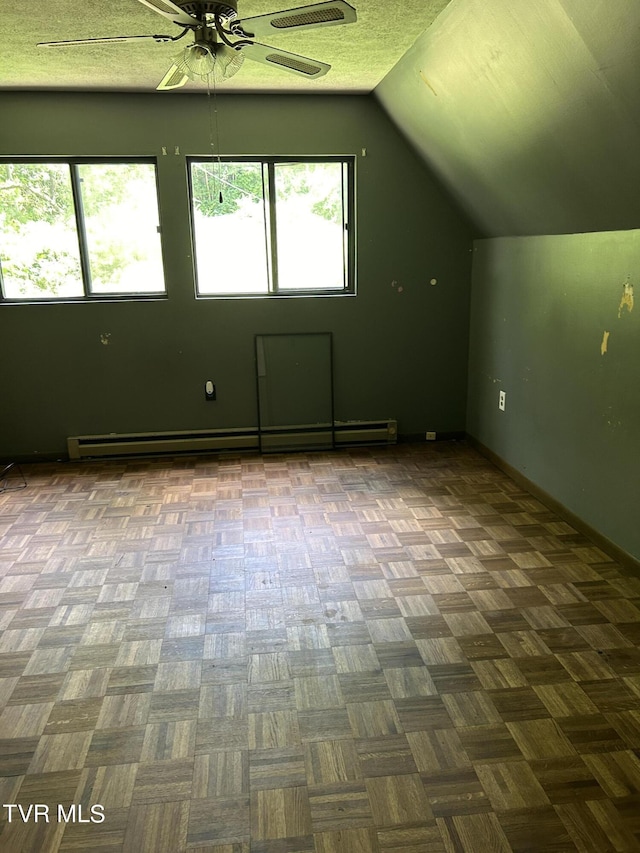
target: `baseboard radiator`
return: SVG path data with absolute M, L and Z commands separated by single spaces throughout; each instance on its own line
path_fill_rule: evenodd
M 261 432 L 256 428 L 245 428 L 118 434 L 73 436 L 67 438 L 68 456 L 72 460 L 108 457 L 136 456 L 140 455 L 262 450 L 270 451 L 304 449 L 392 444 L 397 443 L 397 422 L 393 420 L 334 422 L 333 437 L 330 426 L 313 427 L 299 426 L 284 427 Z

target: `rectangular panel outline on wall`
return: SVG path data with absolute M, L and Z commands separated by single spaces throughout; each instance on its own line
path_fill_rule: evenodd
M 259 449 L 261 453 L 297 450 L 335 449 L 335 432 L 333 364 L 333 332 L 302 332 L 300 333 L 271 333 L 255 335 L 256 381 L 256 400 L 257 408 Z M 260 379 L 266 375 L 263 339 L 276 338 L 327 337 L 329 347 L 329 402 L 330 410 L 328 424 L 296 424 L 271 427 L 264 425 L 261 410 L 260 387 Z M 329 435 L 329 441 L 326 445 L 305 443 L 305 438 L 313 436 Z M 266 446 L 265 437 L 269 438 L 271 446 Z

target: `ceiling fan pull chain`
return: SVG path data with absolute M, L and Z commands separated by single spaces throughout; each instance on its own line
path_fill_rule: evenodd
M 221 172 L 220 141 L 219 143 L 219 127 L 217 107 L 217 101 L 216 78 L 214 74 L 213 82 L 214 96 L 213 100 L 214 104 L 214 112 L 215 124 L 218 173 L 219 199 L 219 203 L 223 204 Z
M 218 196 L 219 204 L 223 204 L 223 200 L 221 174 L 221 165 L 219 141 L 219 131 L 217 109 L 217 95 L 215 74 L 213 74 L 213 111 L 211 103 L 211 91 L 210 84 L 212 76 L 212 72 L 207 72 L 207 94 L 209 109 L 209 132 L 212 163 L 215 163 L 217 151 L 217 174 Z M 214 142 L 214 123 L 215 125 L 215 145 Z

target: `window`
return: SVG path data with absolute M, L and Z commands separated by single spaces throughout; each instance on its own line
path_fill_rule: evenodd
M 148 161 L 125 162 L 109 161 L 32 161 L 0 161 L 0 286 L 4 300 L 62 300 L 98 297 L 118 297 L 165 294 L 161 248 L 155 163 Z
M 195 251 L 196 286 L 198 296 L 305 295 L 354 293 L 353 158 L 293 159 L 273 158 L 256 160 L 244 159 L 214 161 L 189 158 L 189 167 L 192 217 Z

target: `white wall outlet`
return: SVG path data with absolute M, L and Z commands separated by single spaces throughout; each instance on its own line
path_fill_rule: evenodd
M 505 411 L 506 407 L 506 392 L 502 390 L 499 393 L 499 400 L 498 407 L 499 405 L 499 410 L 504 411 Z
M 427 441 L 435 441 L 436 439 L 436 432 L 434 431 L 427 431 L 425 436 Z

